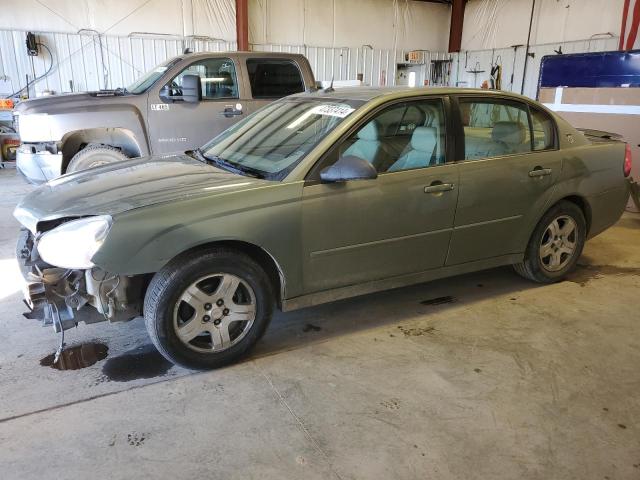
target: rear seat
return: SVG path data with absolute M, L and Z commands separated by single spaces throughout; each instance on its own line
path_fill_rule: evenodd
M 464 127 L 465 133 L 465 159 L 471 160 L 525 152 L 530 151 L 530 146 L 527 140 L 527 131 L 525 126 L 520 122 L 502 121 L 504 122 L 497 122 L 492 129 L 488 128 Z

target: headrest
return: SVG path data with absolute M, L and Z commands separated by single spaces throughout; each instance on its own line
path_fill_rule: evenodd
M 227 71 L 223 71 L 218 74 L 223 80 L 219 83 L 226 86 L 233 85 L 233 81 L 231 73 Z
M 379 136 L 379 128 L 378 124 L 376 120 L 372 120 L 363 127 L 357 134 L 358 139 L 366 140 L 371 141 L 377 141 Z
M 411 149 L 426 152 L 430 157 L 433 152 L 437 142 L 436 128 L 432 127 L 417 127 L 414 131 L 411 138 Z
M 519 122 L 503 121 L 495 123 L 495 124 L 492 130 L 492 139 L 495 141 L 503 142 L 507 144 L 522 144 L 526 137 L 526 130 L 523 124 Z

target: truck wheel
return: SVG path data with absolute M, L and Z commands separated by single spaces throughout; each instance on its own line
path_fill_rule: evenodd
M 561 201 L 546 212 L 536 227 L 526 248 L 524 262 L 514 265 L 516 272 L 525 278 L 540 283 L 552 283 L 562 280 L 567 273 L 573 270 L 582 252 L 586 237 L 586 222 L 582 210 L 572 202 Z
M 271 284 L 267 275 L 261 267 L 247 255 L 228 249 L 218 248 L 202 252 L 195 252 L 177 257 L 154 276 L 146 292 L 144 303 L 144 315 L 146 327 L 153 343 L 160 353 L 171 362 L 192 369 L 213 369 L 234 362 L 249 352 L 265 331 L 272 316 L 274 301 Z
M 74 155 L 71 160 L 66 170 L 66 173 L 75 172 L 102 165 L 125 160 L 129 158 L 119 149 L 110 145 L 97 144 L 93 145 L 89 145 Z

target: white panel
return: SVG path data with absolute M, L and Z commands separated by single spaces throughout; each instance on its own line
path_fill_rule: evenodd
M 291 44 L 333 47 L 360 47 L 364 45 L 370 45 L 377 49 L 402 47 L 408 49 L 445 50 L 448 42 L 450 8 L 446 5 L 408 0 L 249 0 L 249 30 L 250 42 L 256 44 Z
M 624 0 L 536 0 L 530 44 L 561 43 L 583 39 L 608 32 L 614 35 L 619 33 Z M 532 0 L 469 0 L 466 6 L 462 42 L 462 50 L 474 50 L 509 47 L 513 45 L 526 44 L 531 12 Z
M 126 36 L 133 32 L 143 32 L 184 36 L 199 35 L 234 41 L 236 36 L 235 23 L 235 0 L 45 0 L 2 0 L 2 13 L 0 17 L 0 29 L 48 31 L 75 33 L 83 29 L 94 30 L 103 34 Z

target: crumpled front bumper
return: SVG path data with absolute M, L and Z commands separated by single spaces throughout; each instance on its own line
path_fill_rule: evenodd
M 24 314 L 25 318 L 41 320 L 45 326 L 53 326 L 56 333 L 74 327 L 81 321 L 88 324 L 106 321 L 127 321 L 141 315 L 141 303 L 140 282 L 126 277 L 111 275 L 96 268 L 88 270 L 70 270 L 49 265 L 40 258 L 37 251 L 35 237 L 28 229 L 21 229 L 16 249 L 17 260 L 25 280 L 23 290 L 26 304 L 30 311 Z M 129 295 L 134 300 L 129 301 Z
M 41 184 L 46 182 L 61 175 L 62 171 L 63 158 L 62 153 L 52 153 L 38 144 L 23 144 L 18 147 L 16 154 L 16 167 L 19 172 L 29 183 L 36 184 Z

